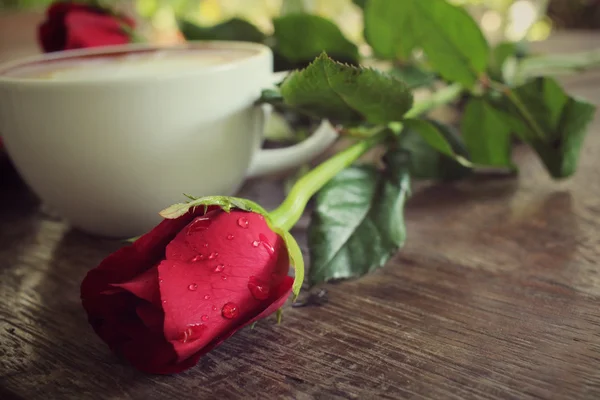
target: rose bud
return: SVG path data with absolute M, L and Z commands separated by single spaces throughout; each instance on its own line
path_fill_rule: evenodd
M 237 209 L 225 211 L 218 207 L 196 207 L 188 205 L 175 219 L 166 219 L 151 231 L 108 257 L 87 274 L 81 285 L 81 299 L 92 327 L 114 352 L 128 360 L 135 367 L 148 373 L 167 374 L 179 372 L 195 365 L 199 358 L 242 328 L 277 311 L 291 294 L 294 278 L 287 276 L 290 263 L 287 240 L 270 228 L 265 217 L 261 214 Z
M 46 20 L 38 28 L 38 40 L 44 52 L 48 52 L 101 46 L 125 44 L 132 41 L 131 33 L 135 25 L 134 20 L 125 16 L 113 14 L 109 10 L 86 4 L 66 2 L 58 2 L 51 5 L 47 10 Z

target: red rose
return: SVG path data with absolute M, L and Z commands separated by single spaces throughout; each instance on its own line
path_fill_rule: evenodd
M 106 10 L 88 5 L 78 3 L 58 2 L 51 5 L 47 11 L 47 19 L 38 27 L 38 40 L 44 52 L 50 52 L 64 50 L 111 45 L 125 44 L 130 42 L 131 40 L 126 28 L 131 29 L 135 28 L 135 22 L 128 17 L 112 14 Z
M 165 220 L 147 234 L 103 260 L 101 264 L 88 273 L 81 285 L 82 302 L 94 330 L 110 347 L 114 352 L 124 357 L 135 367 L 149 373 L 167 374 L 179 372 L 195 365 L 200 357 L 217 346 L 241 328 L 271 314 L 281 307 L 292 291 L 293 278 L 287 276 L 290 263 L 285 241 L 269 228 L 263 217 L 256 213 L 235 210 L 228 213 L 212 206 L 205 215 L 203 207 L 197 207 L 178 218 Z

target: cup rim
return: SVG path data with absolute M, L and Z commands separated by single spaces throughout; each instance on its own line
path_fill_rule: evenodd
M 21 58 L 0 64 L 0 85 L 53 86 L 78 85 L 104 85 L 113 83 L 124 84 L 131 82 L 141 82 L 151 80 L 176 79 L 191 76 L 199 76 L 211 73 L 239 68 L 258 58 L 271 53 L 271 49 L 265 45 L 259 43 L 235 41 L 213 41 L 199 40 L 167 45 L 146 43 L 132 43 L 52 52 Z M 167 71 L 157 73 L 150 76 L 129 76 L 125 78 L 102 77 L 101 79 L 75 79 L 71 80 L 65 79 L 58 80 L 12 76 L 7 76 L 7 72 L 32 65 L 50 63 L 57 61 L 82 58 L 104 56 L 116 56 L 131 53 L 139 53 L 166 50 L 187 50 L 197 49 L 250 50 L 255 52 L 246 56 L 216 64 L 206 65 L 200 68 L 174 74 Z

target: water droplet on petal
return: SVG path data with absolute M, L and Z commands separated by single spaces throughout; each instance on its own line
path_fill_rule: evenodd
M 163 283 L 163 279 L 159 279 L 159 284 L 162 284 Z
M 206 248 L 210 245 L 208 243 L 204 243 L 203 246 L 204 247 Z
M 197 262 L 203 261 L 205 259 L 205 255 L 201 254 L 198 254 L 190 259 L 190 262 L 194 263 Z
M 238 316 L 239 312 L 238 306 L 235 303 L 229 302 L 223 306 L 222 311 L 222 315 L 223 317 L 228 319 L 232 319 Z
M 271 256 L 275 254 L 275 250 L 271 244 L 269 243 L 267 238 L 264 234 L 260 234 L 259 237 L 260 240 L 263 246 Z
M 261 242 L 259 241 L 253 241 L 252 244 L 253 247 L 257 247 L 259 246 Z
M 244 217 L 240 217 L 237 221 L 238 226 L 245 229 L 248 228 L 249 224 L 249 223 L 248 219 Z
M 180 342 L 185 343 L 194 341 L 200 338 L 206 328 L 203 324 L 196 324 L 194 325 L 190 325 L 180 334 L 179 339 Z
M 205 295 L 204 298 L 205 300 L 209 300 L 210 299 L 210 295 Z
M 214 258 L 218 257 L 219 253 L 215 252 L 211 252 L 213 253 L 210 253 L 208 259 L 211 260 L 216 259 Z
M 162 303 L 165 304 L 168 302 L 165 300 L 163 300 Z
M 217 307 L 214 305 L 213 304 L 212 309 L 213 311 L 217 311 Z
M 191 235 L 197 232 L 208 229 L 208 228 L 211 224 L 211 222 L 210 218 L 203 217 L 199 217 L 193 221 L 189 226 L 187 230 L 187 235 Z
M 209 319 L 208 315 L 202 315 L 201 318 L 202 321 L 207 321 Z
M 264 216 L 259 214 L 258 217 L 260 220 L 264 220 Z
M 224 264 L 219 264 L 215 267 L 214 271 L 217 272 L 222 272 L 224 270 L 225 266 Z
M 193 283 L 188 286 L 188 290 L 193 291 L 197 290 L 198 286 L 196 283 Z
M 268 298 L 270 290 L 269 286 L 254 276 L 251 276 L 248 283 L 248 288 L 255 299 L 260 300 L 264 300 Z
M 228 234 L 227 237 L 228 240 L 232 240 L 234 239 L 234 235 L 232 234 Z
M 225 275 L 223 275 L 222 274 L 221 279 L 225 281 L 226 279 L 227 281 L 227 276 Z

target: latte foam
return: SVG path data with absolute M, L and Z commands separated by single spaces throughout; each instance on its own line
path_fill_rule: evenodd
M 89 56 L 78 58 L 60 59 L 47 62 L 36 63 L 12 69 L 2 75 L 17 78 L 64 81 L 69 80 L 87 80 L 124 79 L 137 77 L 163 75 L 167 74 L 172 75 L 188 72 L 200 68 L 228 63 L 251 56 L 254 52 L 249 50 L 227 49 L 169 49 L 161 50 L 94 56 Z

